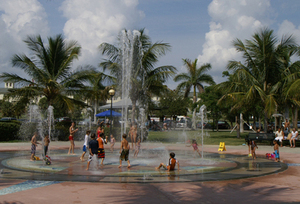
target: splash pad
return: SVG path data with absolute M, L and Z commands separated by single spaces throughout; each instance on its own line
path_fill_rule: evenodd
M 0 175 L 3 178 L 8 178 L 34 180 L 65 181 L 98 182 L 121 183 L 155 183 L 178 182 L 215 181 L 237 179 L 261 176 L 279 172 L 287 169 L 287 165 L 283 163 L 277 163 L 267 159 L 262 158 L 258 158 L 254 161 L 250 158 L 246 156 L 238 155 L 211 153 L 204 152 L 204 158 L 194 155 L 193 151 L 185 150 L 175 150 L 176 154 L 176 158 L 180 163 L 180 171 L 177 170 L 169 172 L 163 169 L 157 170 L 155 169 L 161 162 L 166 163 L 168 160 L 168 152 L 172 151 L 162 146 L 157 145 L 147 149 L 143 149 L 137 158 L 133 158 L 133 151 L 130 152 L 130 156 L 131 168 L 127 169 L 127 162 L 123 162 L 123 167 L 118 169 L 119 161 L 119 154 L 115 149 L 114 154 L 107 150 L 104 165 L 97 168 L 95 164 L 91 164 L 89 172 L 85 170 L 87 162 L 83 162 L 78 159 L 80 154 L 74 155 L 67 155 L 65 150 L 52 150 L 52 156 L 51 154 L 52 164 L 47 166 L 44 161 L 29 161 L 28 155 L 24 156 L 23 152 L 12 153 L 8 152 L 0 152 L 1 158 L 1 168 L 6 168 L 3 174 Z

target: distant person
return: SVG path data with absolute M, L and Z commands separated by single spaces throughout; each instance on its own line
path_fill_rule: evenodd
M 102 125 L 100 124 L 97 129 L 97 138 L 99 138 L 101 133 L 105 134 L 104 133 L 104 129 Z M 104 121 L 100 122 L 103 123 L 103 122 Z
M 89 154 L 87 166 L 86 170 L 90 170 L 89 169 L 90 164 L 94 157 L 95 160 L 96 158 L 97 160 L 97 156 L 96 156 L 98 152 L 98 141 L 96 140 L 96 136 L 94 132 L 91 136 L 91 141 L 89 141 Z M 95 154 L 95 158 L 94 156 Z M 97 163 L 98 165 L 98 162 Z
M 161 164 L 157 167 L 156 168 L 156 169 L 160 169 L 162 166 L 165 170 L 170 171 L 174 171 L 175 169 L 176 163 L 178 167 L 178 171 L 179 169 L 179 163 L 176 159 L 175 157 L 175 153 L 173 152 L 170 153 L 170 158 L 167 165 L 163 163 L 159 163 Z
M 275 161 L 278 162 L 280 161 L 279 150 L 279 146 L 276 140 L 273 141 L 274 147 L 275 160 L 276 159 Z
M 251 142 L 251 150 L 252 158 L 255 159 L 256 159 L 256 151 L 255 153 L 256 149 L 258 149 L 257 145 L 253 139 Z
M 295 148 L 295 140 L 297 139 L 298 135 L 298 131 L 296 131 L 296 128 L 293 128 L 293 131 L 291 133 L 292 135 L 290 141 L 290 146 L 291 148 Z
M 112 153 L 114 151 L 115 139 L 112 133 L 110 136 L 110 149 Z
M 83 146 L 83 152 L 80 158 L 81 161 L 84 161 L 84 157 L 86 153 L 89 149 L 88 142 L 89 144 L 89 138 L 91 131 L 89 130 L 87 130 L 86 133 Z
M 127 135 L 125 134 L 123 134 L 122 137 L 123 138 L 121 142 L 120 153 L 120 163 L 119 168 L 123 167 L 122 166 L 122 162 L 123 160 L 127 161 L 128 164 L 127 168 L 128 168 L 132 167 L 130 165 L 129 156 L 129 152 L 130 146 L 127 140 L 126 139 Z
M 49 136 L 47 133 L 44 138 L 44 156 L 47 156 L 48 148 L 50 141 Z
M 37 138 L 38 134 L 39 133 L 35 132 L 31 140 L 31 156 L 30 161 L 34 161 L 34 158 L 36 151 L 37 144 L 41 144 L 38 142 L 37 143 Z
M 288 135 L 290 131 L 290 123 L 287 117 L 286 120 L 284 124 L 284 135 L 287 136 L 288 136 Z
M 139 138 L 138 140 L 135 148 L 134 157 L 137 157 L 140 150 L 141 143 L 141 139 Z
M 107 144 L 107 140 L 108 136 L 106 136 L 105 140 L 104 137 L 105 137 L 104 133 L 100 133 L 100 137 L 97 139 L 98 143 L 98 159 L 101 159 L 101 164 L 102 166 L 105 158 L 105 155 L 104 144 Z
M 200 151 L 198 147 L 197 141 L 194 139 L 193 139 L 190 145 L 186 145 L 187 147 L 191 147 L 192 145 L 193 148 L 194 153 L 196 151 L 199 155 L 201 158 L 201 154 Z
M 132 149 L 133 147 L 133 140 L 134 142 L 133 138 L 134 124 L 131 124 L 130 127 L 128 134 L 129 138 L 130 136 L 130 140 L 132 143 Z
M 282 128 L 278 128 L 278 129 L 275 133 L 275 137 L 276 135 L 275 140 L 280 142 L 282 148 L 282 141 L 284 137 L 284 134 L 282 130 L 280 129 Z
M 137 125 L 135 124 L 134 123 L 132 132 L 133 140 L 133 141 L 136 147 L 137 130 Z
M 74 134 L 78 131 L 78 127 L 76 130 L 75 127 L 75 122 L 72 122 L 71 127 L 69 129 L 70 137 L 69 135 L 70 147 L 68 153 L 69 155 L 72 150 L 72 154 L 74 155 L 74 150 L 75 146 L 74 139 Z

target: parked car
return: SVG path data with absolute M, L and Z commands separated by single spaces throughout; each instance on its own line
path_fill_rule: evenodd
M 230 127 L 231 126 L 227 123 L 229 122 L 223 121 L 219 121 L 218 124 L 218 129 L 229 129 Z
M 61 117 L 63 118 L 59 118 L 59 122 L 72 122 L 72 120 L 70 118 L 66 117 Z
M 4 117 L 0 119 L 0 121 L 10 121 L 17 120 L 17 118 L 11 117 Z
M 180 128 L 184 128 L 187 127 L 191 128 L 192 124 L 192 122 L 190 118 L 181 118 L 181 120 L 177 121 L 176 126 L 176 127 Z
M 89 125 L 90 122 L 89 119 L 85 119 L 83 120 L 78 122 L 78 125 L 86 126 Z

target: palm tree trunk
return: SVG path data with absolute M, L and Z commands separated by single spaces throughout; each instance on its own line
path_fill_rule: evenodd
M 133 124 L 135 122 L 135 118 L 136 106 L 136 100 L 132 99 L 132 108 L 131 123 Z
M 295 105 L 294 107 L 293 116 L 293 127 L 297 129 L 296 130 L 298 129 L 297 126 L 298 121 L 297 123 L 298 120 L 298 109 Z

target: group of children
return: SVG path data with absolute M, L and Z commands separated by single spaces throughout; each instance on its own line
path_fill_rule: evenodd
M 30 161 L 34 161 L 35 159 L 36 147 L 39 146 L 37 145 L 42 143 L 37 142 L 37 138 L 38 134 L 36 131 L 31 139 L 31 156 Z M 43 156 L 45 157 L 47 156 L 48 148 L 50 141 L 49 135 L 47 133 L 44 137 L 43 142 Z
M 255 152 L 258 147 L 255 141 L 253 140 L 248 140 L 248 154 L 250 157 L 251 155 L 253 159 L 256 159 L 256 152 Z M 275 161 L 278 162 L 280 161 L 279 150 L 279 146 L 277 141 L 275 140 L 273 140 L 274 147 Z M 250 150 L 251 148 L 251 152 L 250 154 Z

